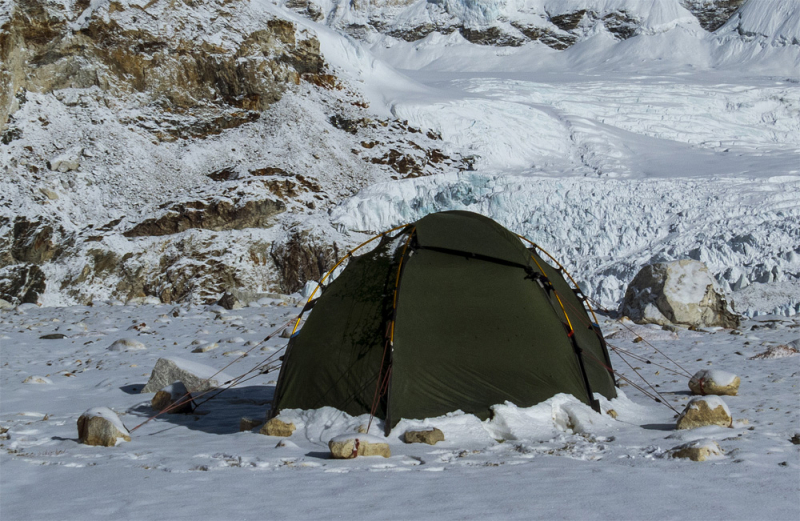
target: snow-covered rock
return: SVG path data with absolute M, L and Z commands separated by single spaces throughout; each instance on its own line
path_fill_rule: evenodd
M 409 430 L 404 433 L 404 441 L 407 443 L 425 443 L 429 445 L 434 445 L 440 441 L 444 441 L 445 438 L 443 432 L 437 428 L 427 428 L 429 429 Z
M 210 342 L 212 343 L 207 343 L 199 345 L 192 350 L 193 353 L 204 353 L 215 349 L 220 346 L 215 342 Z
M 696 397 L 689 401 L 685 408 L 679 416 L 676 426 L 677 430 L 691 429 L 711 425 L 718 425 L 724 427 L 730 427 L 733 421 L 731 415 L 730 410 L 722 399 L 716 396 L 705 396 L 703 397 Z
M 738 327 L 741 318 L 730 309 L 726 299 L 721 293 L 715 280 L 703 263 L 695 260 L 681 260 L 667 263 L 656 263 L 643 267 L 629 285 L 622 304 L 621 312 L 637 323 L 653 323 L 662 325 L 677 324 L 699 327 Z
M 52 384 L 53 382 L 48 377 L 32 375 L 27 377 L 23 381 L 23 383 L 28 384 Z
M 129 338 L 123 338 L 117 340 L 111 344 L 108 348 L 109 351 L 114 351 L 119 352 L 124 351 L 128 351 L 145 350 L 146 346 L 141 342 L 135 339 Z
M 369 434 L 352 433 L 350 434 L 344 434 L 333 437 L 328 443 L 329 449 L 333 457 L 337 459 L 350 459 L 360 456 L 381 456 L 385 458 L 391 457 L 391 451 L 389 446 L 385 439 Z
M 189 391 L 195 393 L 219 387 L 234 378 L 209 366 L 177 357 L 159 358 L 152 372 L 148 382 L 141 392 L 146 393 L 156 392 L 175 382 L 182 382 Z
M 115 446 L 121 441 L 131 441 L 130 434 L 117 415 L 110 409 L 106 407 L 96 407 L 86 411 L 78 418 L 78 432 L 79 442 L 88 445 L 97 445 L 109 447 Z
M 194 408 L 194 403 L 191 395 L 184 384 L 179 381 L 166 386 L 158 391 L 151 400 L 151 406 L 158 411 L 162 411 L 169 409 L 166 413 L 177 414 L 187 414 L 192 412 Z
M 737 396 L 741 379 L 736 375 L 725 371 L 717 370 L 700 370 L 692 376 L 689 381 L 688 385 L 693 394 L 700 395 L 726 395 Z
M 723 452 L 719 445 L 716 441 L 705 439 L 700 439 L 672 448 L 667 453 L 673 458 L 689 459 L 693 461 L 705 461 L 709 459 L 716 459 L 722 457 Z
M 271 436 L 288 437 L 297 429 L 293 422 L 285 422 L 276 417 L 268 420 L 260 430 L 260 434 Z
M 783 358 L 795 355 L 800 353 L 800 349 L 786 344 L 769 346 L 764 352 L 757 354 L 749 358 L 751 360 L 768 359 Z
M 240 419 L 239 428 L 240 432 L 251 431 L 256 428 L 260 427 L 265 423 L 262 419 L 243 417 Z

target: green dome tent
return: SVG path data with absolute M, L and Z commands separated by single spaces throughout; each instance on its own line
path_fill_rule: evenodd
M 305 323 L 289 341 L 273 399 L 271 416 L 285 409 L 312 409 L 329 405 L 355 416 L 369 412 L 385 420 L 386 433 L 402 418 L 415 419 L 440 416 L 457 409 L 487 419 L 492 405 L 509 401 L 521 407 L 532 406 L 561 392 L 570 394 L 599 410 L 591 393 L 598 393 L 610 399 L 616 396 L 610 361 L 600 329 L 587 313 L 580 292 L 573 290 L 563 277 L 560 264 L 556 269 L 541 258 L 535 245 L 529 250 L 518 236 L 487 217 L 463 211 L 433 213 L 414 223 L 382 233 L 377 247 L 362 256 L 349 255 L 349 263 L 316 299 L 313 294 L 302 312 L 311 311 Z

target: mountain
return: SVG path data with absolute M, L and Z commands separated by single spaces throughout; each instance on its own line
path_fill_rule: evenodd
M 736 290 L 741 310 L 795 312 L 800 274 L 800 179 L 797 170 L 800 129 L 800 10 L 795 3 L 763 0 L 667 0 L 651 3 L 631 0 L 403 1 L 339 2 L 252 0 L 248 2 L 139 0 L 0 0 L 0 128 L 0 299 L 62 305 L 104 300 L 215 301 L 226 290 L 246 301 L 271 293 L 294 293 L 326 271 L 346 250 L 377 232 L 433 211 L 461 208 L 482 212 L 536 241 L 565 261 L 588 291 L 606 306 L 615 306 L 638 267 L 651 261 L 690 257 L 705 261 L 726 289 Z

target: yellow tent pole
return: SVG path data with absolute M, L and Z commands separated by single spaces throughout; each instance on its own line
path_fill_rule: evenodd
M 407 224 L 403 224 L 381 233 L 360 244 L 351 250 L 330 269 L 320 280 L 317 287 L 312 292 L 306 302 L 306 304 L 312 301 L 316 293 L 324 282 L 342 262 L 350 257 L 358 250 L 378 238 L 386 235 L 394 231 L 407 226 Z M 296 321 L 292 332 L 292 336 L 297 331 L 304 311 L 301 311 Z
M 519 238 L 527 242 L 548 256 L 552 262 L 553 262 L 565 273 L 576 289 L 581 290 L 577 283 L 571 275 L 558 260 L 540 246 L 530 240 L 526 236 L 518 235 Z M 592 307 L 587 300 L 584 300 L 584 305 L 588 308 L 592 315 L 595 324 L 599 324 L 597 317 Z

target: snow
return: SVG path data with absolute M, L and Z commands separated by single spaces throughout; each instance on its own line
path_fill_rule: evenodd
M 732 384 L 737 376 L 735 374 L 720 370 L 712 369 L 714 370 L 702 370 L 697 372 L 692 378 L 694 380 L 701 380 L 712 381 L 719 386 L 727 386 Z
M 333 442 L 344 442 L 352 440 L 357 440 L 365 442 L 372 444 L 383 443 L 387 443 L 387 439 L 383 437 L 368 434 L 354 433 L 345 433 L 333 437 L 330 441 Z
M 625 385 L 616 400 L 601 399 L 602 416 L 570 396 L 559 395 L 530 408 L 496 404 L 493 418 L 486 421 L 455 411 L 443 417 L 401 421 L 385 439 L 381 420 L 374 420 L 369 434 L 391 445 L 391 459 L 330 460 L 327 441 L 368 423 L 368 416 L 351 417 L 330 407 L 311 411 L 282 411 L 280 420 L 294 422 L 298 430 L 278 446 L 256 432 L 239 432 L 240 417 L 265 418 L 278 373 L 264 374 L 227 390 L 189 415 L 162 415 L 132 432 L 132 441 L 112 448 L 78 445 L 75 426 L 81 412 L 102 404 L 113 409 L 130 429 L 153 415 L 148 396 L 139 393 L 157 359 L 163 356 L 220 368 L 230 361 L 216 351 L 191 355 L 193 340 L 235 337 L 258 343 L 269 333 L 268 325 L 282 323 L 287 312 L 299 313 L 299 307 L 268 305 L 237 310 L 239 325 L 214 319 L 218 315 L 205 306 L 113 306 L 38 308 L 0 313 L 3 365 L 0 375 L 0 427 L 8 428 L 8 439 L 0 439 L 0 491 L 5 519 L 97 517 L 112 512 L 119 518 L 164 517 L 256 518 L 268 514 L 283 518 L 359 517 L 379 500 L 383 507 L 406 517 L 544 519 L 675 518 L 688 511 L 709 519 L 762 518 L 765 507 L 775 519 L 794 519 L 800 514 L 797 500 L 798 448 L 788 440 L 800 432 L 800 414 L 796 407 L 800 377 L 800 358 L 748 360 L 768 344 L 785 344 L 798 338 L 799 317 L 760 317 L 743 321 L 742 332 L 757 333 L 761 340 L 719 332 L 677 331 L 648 341 L 688 370 L 712 369 L 742 374 L 743 395 L 725 398 L 735 420 L 733 428 L 712 427 L 676 432 L 674 412 Z M 685 376 L 672 374 L 661 367 L 635 362 L 634 366 L 680 411 L 690 399 Z M 150 323 L 168 310 L 178 310 L 177 317 L 136 338 L 147 339 L 147 351 L 108 352 L 108 343 L 131 333 L 113 326 L 134 321 Z M 713 440 L 723 448 L 724 456 L 701 463 L 670 458 L 672 447 L 700 440 Z M 287 339 L 273 338 L 266 343 L 270 352 L 255 351 L 226 370 L 231 375 L 241 374 L 283 348 Z M 406 429 L 440 427 L 446 438 L 434 446 L 401 442 Z M 672 368 L 667 361 L 643 342 L 620 336 L 609 343 Z M 86 324 L 85 336 L 52 341 L 38 337 L 78 322 Z M 245 493 L 256 482 L 267 483 L 268 501 Z M 600 315 L 600 325 L 606 332 L 625 328 L 619 322 Z M 22 384 L 28 375 L 41 375 L 54 382 L 49 385 Z M 638 380 L 612 350 L 612 363 L 624 374 Z M 103 488 L 89 503 L 80 500 L 91 487 Z M 31 502 L 30 490 L 44 488 L 50 493 Z M 780 319 L 781 328 L 763 327 Z M 635 331 L 661 331 L 637 325 Z M 175 502 L 189 493 L 191 502 Z M 581 494 L 566 493 L 580 485 Z M 335 500 L 348 492 L 348 501 Z
M 714 411 L 713 410 L 721 406 L 728 416 L 732 416 L 730 410 L 725 402 L 721 397 L 714 395 L 707 395 L 709 396 L 704 396 L 692 398 L 686 407 L 694 409 L 699 409 L 698 402 L 705 402 L 710 410 Z

